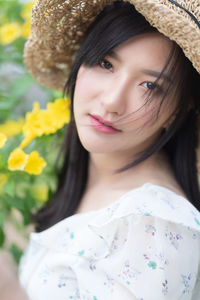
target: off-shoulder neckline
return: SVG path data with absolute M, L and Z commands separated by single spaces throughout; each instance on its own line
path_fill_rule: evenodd
M 97 213 L 108 209 L 115 205 L 116 205 L 122 201 L 123 199 L 136 192 L 144 189 L 148 187 L 152 187 L 154 188 L 163 190 L 173 194 L 173 195 L 177 197 L 181 197 L 183 199 L 187 202 L 189 202 L 192 206 L 192 204 L 187 198 L 164 186 L 159 185 L 149 182 L 145 182 L 145 183 L 137 187 L 133 188 L 126 192 L 122 195 L 115 201 L 108 205 L 99 209 L 87 211 L 73 214 L 71 217 L 76 216 L 84 216 L 91 213 Z
M 93 218 L 93 215 L 96 219 L 96 215 L 101 215 L 105 212 L 119 206 L 120 207 L 122 203 L 126 203 L 126 199 L 129 200 L 132 195 L 133 194 L 137 194 L 137 192 L 143 191 L 147 191 L 148 193 L 148 189 L 155 192 L 158 191 L 164 191 L 164 192 L 172 195 L 172 197 L 176 197 L 183 200 L 188 205 L 192 207 L 196 210 L 198 211 L 194 205 L 185 197 L 166 187 L 160 185 L 154 184 L 150 182 L 146 182 L 140 186 L 133 188 L 126 192 L 115 201 L 110 204 L 109 205 L 102 208 L 96 210 L 92 210 L 85 212 L 76 213 L 70 216 L 69 216 L 55 224 L 48 228 L 40 232 L 35 233 L 35 232 L 31 233 L 32 237 L 40 236 L 49 231 L 52 227 L 54 228 L 58 226 L 62 223 L 66 223 L 66 219 L 69 223 L 71 219 L 76 220 L 76 218 L 86 218 L 90 216 Z

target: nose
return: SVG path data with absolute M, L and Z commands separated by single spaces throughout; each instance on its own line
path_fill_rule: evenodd
M 101 103 L 104 108 L 105 111 L 111 113 L 115 113 L 119 115 L 123 115 L 125 112 L 127 108 L 127 102 L 128 86 L 128 82 L 126 77 L 124 76 L 117 76 L 116 78 L 112 78 L 112 80 L 109 80 L 103 88 L 103 91 L 101 99 Z

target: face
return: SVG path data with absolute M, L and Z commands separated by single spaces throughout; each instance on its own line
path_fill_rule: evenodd
M 159 33 L 155 33 L 148 33 L 132 38 L 118 46 L 95 66 L 91 67 L 82 65 L 79 70 L 76 83 L 74 97 L 74 115 L 77 128 L 80 139 L 84 147 L 91 153 L 118 153 L 132 157 L 134 153 L 144 150 L 158 139 L 169 119 L 176 105 L 172 93 L 168 95 L 161 107 L 158 117 L 155 119 L 162 98 L 169 79 L 166 75 L 167 69 L 164 73 L 164 76 L 155 83 L 158 76 L 162 70 L 169 56 L 173 44 L 170 40 Z M 147 93 L 151 91 L 153 95 L 150 102 L 146 103 L 148 97 Z

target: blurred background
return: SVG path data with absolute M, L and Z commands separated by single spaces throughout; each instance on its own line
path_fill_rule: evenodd
M 0 0 L 0 248 L 10 252 L 13 256 L 16 262 L 18 262 L 23 251 L 27 244 L 28 235 L 32 228 L 31 221 L 29 213 L 35 211 L 47 201 L 54 191 L 56 187 L 56 172 L 55 168 L 57 155 L 61 144 L 64 130 L 69 118 L 69 108 L 66 104 L 66 99 L 62 99 L 62 94 L 54 90 L 48 90 L 36 82 L 28 72 L 23 62 L 23 50 L 26 40 L 30 33 L 30 28 L 31 8 L 34 3 L 26 0 Z M 48 118 L 48 124 L 41 124 L 41 116 Z M 59 124 L 51 123 L 52 117 L 59 119 Z M 63 107 L 67 108 L 63 114 Z M 30 137 L 30 131 L 34 133 Z M 53 103 L 48 107 L 48 103 Z

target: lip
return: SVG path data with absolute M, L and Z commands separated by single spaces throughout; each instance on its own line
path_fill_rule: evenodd
M 100 116 L 96 115 L 89 115 L 92 126 L 98 131 L 105 133 L 113 134 L 114 133 L 118 133 L 122 131 L 114 127 L 113 123 L 110 122 L 104 119 Z

